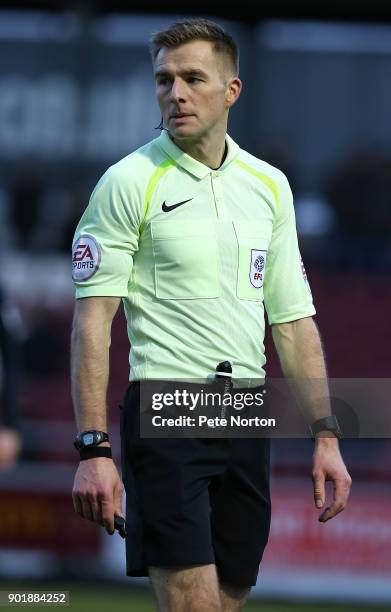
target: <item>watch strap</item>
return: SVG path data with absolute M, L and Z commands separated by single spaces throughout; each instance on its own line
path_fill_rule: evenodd
M 90 448 L 98 445 L 106 441 L 109 441 L 109 437 L 107 433 L 99 430 L 85 430 L 76 436 L 74 443 L 75 449 L 79 450 L 82 448 Z M 88 434 L 92 434 L 96 440 L 91 444 L 86 445 L 83 441 L 83 437 Z
M 84 447 L 79 449 L 80 460 L 82 461 L 97 457 L 101 457 L 112 458 L 112 452 L 110 447 L 102 447 L 95 446 L 87 448 Z
M 315 438 L 316 434 L 322 431 L 328 430 L 335 434 L 336 438 L 341 438 L 342 436 L 338 421 L 335 415 L 329 415 L 319 419 L 314 422 L 310 427 L 312 438 Z

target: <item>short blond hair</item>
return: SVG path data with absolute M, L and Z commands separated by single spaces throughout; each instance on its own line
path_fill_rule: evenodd
M 212 42 L 215 53 L 225 54 L 229 59 L 236 76 L 239 72 L 239 49 L 233 38 L 218 24 L 210 20 L 202 18 L 194 18 L 174 23 L 165 30 L 158 31 L 152 35 L 150 48 L 152 57 L 154 62 L 161 48 L 175 48 L 183 44 L 196 40 L 204 40 Z

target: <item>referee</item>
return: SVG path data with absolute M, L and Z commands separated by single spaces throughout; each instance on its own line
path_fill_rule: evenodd
M 323 508 L 319 520 L 324 522 L 335 516 L 347 503 L 351 481 L 338 449 L 338 425 L 324 405 L 320 413 L 312 388 L 302 383 L 308 379 L 327 380 L 320 336 L 312 317 L 316 313 L 298 249 L 292 194 L 285 174 L 241 149 L 227 134 L 228 113 L 240 95 L 242 84 L 238 76 L 238 50 L 233 38 L 215 23 L 201 18 L 176 23 L 152 37 L 152 54 L 157 96 L 163 118 L 161 135 L 109 168 L 99 181 L 76 230 L 73 246 L 73 277 L 77 291 L 72 336 L 72 390 L 78 433 L 75 443 L 81 459 L 74 481 L 73 500 L 76 513 L 105 527 L 109 534 L 114 533 L 114 514 L 124 516 L 121 503 L 124 486 L 126 490 L 126 542 L 127 576 L 149 575 L 161 612 L 224 612 L 240 610 L 257 576 L 270 527 L 269 439 L 168 439 L 141 438 L 139 428 L 140 383 L 150 380 L 208 380 L 220 361 L 230 360 L 234 380 L 264 380 L 264 304 L 285 376 L 292 378 L 302 406 L 313 425 L 315 441 L 312 470 L 316 508 Z M 122 482 L 111 456 L 106 407 L 111 324 L 122 297 L 130 342 L 130 382 L 121 412 Z M 324 509 L 326 480 L 333 481 L 334 498 L 330 507 Z

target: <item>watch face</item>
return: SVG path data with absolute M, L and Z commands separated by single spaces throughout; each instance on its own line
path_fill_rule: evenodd
M 83 444 L 86 445 L 92 445 L 94 442 L 94 437 L 92 433 L 88 433 L 88 434 L 83 435 Z

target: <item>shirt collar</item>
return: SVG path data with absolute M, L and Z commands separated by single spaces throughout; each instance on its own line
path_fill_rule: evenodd
M 212 172 L 223 172 L 229 165 L 239 154 L 240 148 L 232 138 L 226 133 L 227 154 L 223 164 L 218 170 L 214 170 L 203 164 L 181 150 L 170 138 L 166 130 L 162 130 L 161 134 L 157 139 L 157 143 L 163 151 L 181 167 L 198 178 L 202 179 Z

